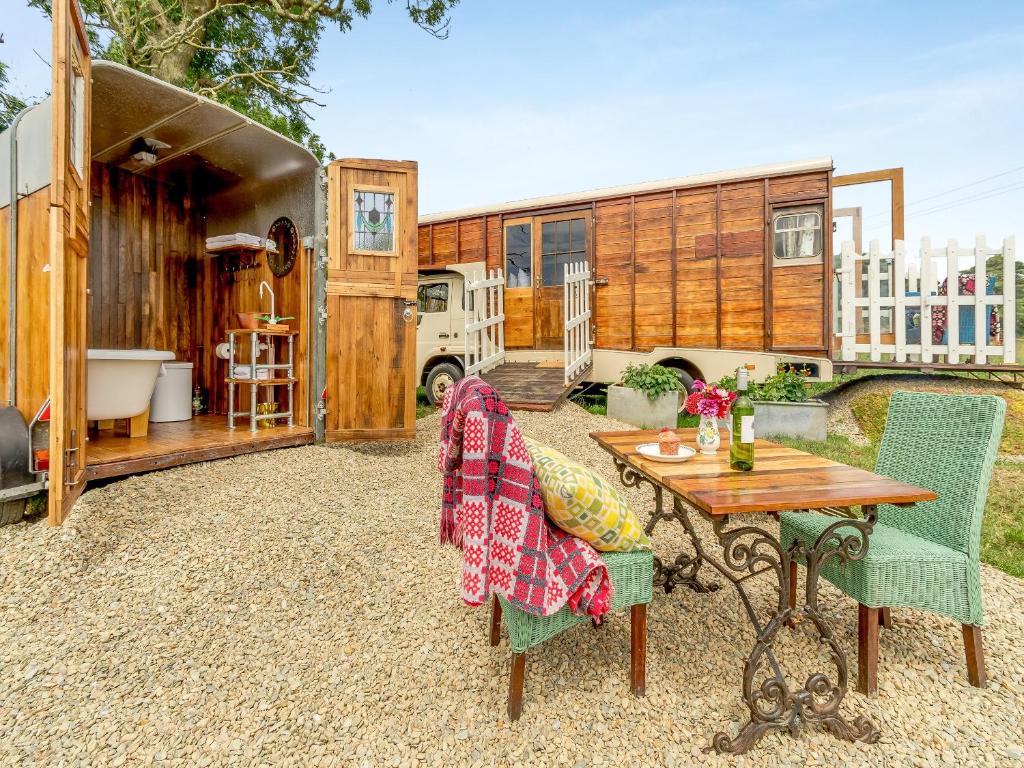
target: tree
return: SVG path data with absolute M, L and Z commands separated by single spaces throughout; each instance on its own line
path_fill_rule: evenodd
M 27 104 L 26 102 L 8 89 L 8 65 L 0 60 L 0 133 L 9 126 L 16 116 Z
M 309 126 L 309 106 L 320 105 L 316 97 L 325 92 L 312 83 L 312 68 L 323 32 L 332 26 L 346 33 L 357 18 L 366 18 L 372 12 L 372 0 L 80 0 L 96 55 L 118 62 L 223 103 L 309 147 L 322 160 L 324 147 Z M 450 20 L 449 13 L 459 0 L 403 0 L 411 21 L 440 40 L 448 36 Z M 50 13 L 50 0 L 28 0 L 29 4 Z

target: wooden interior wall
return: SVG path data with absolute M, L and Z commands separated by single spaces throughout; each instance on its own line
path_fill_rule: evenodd
M 831 274 L 831 228 L 827 223 L 831 218 L 828 208 L 829 189 L 827 176 L 820 174 L 802 175 L 768 180 L 769 200 L 778 205 L 799 205 L 802 199 L 811 204 L 824 203 L 826 225 L 823 231 L 823 264 L 772 267 L 771 303 L 772 345 L 775 350 L 824 351 L 826 347 L 827 303 L 826 295 L 831 291 L 831 284 L 825 284 L 826 276 Z M 770 241 L 767 247 L 770 255 L 772 245 Z
M 49 273 L 44 270 L 49 261 L 49 187 L 45 187 L 19 200 L 17 287 L 18 291 L 16 341 L 17 349 L 16 400 L 19 410 L 28 422 L 47 398 L 49 387 L 49 323 L 50 287 Z M 8 326 L 9 206 L 0 211 L 0 324 L 5 330 L 0 336 L 0 386 L 4 394 L 3 401 L 8 401 L 8 357 L 11 332 Z
M 594 298 L 595 347 L 604 349 L 647 351 L 656 346 L 755 350 L 776 349 L 824 349 L 823 328 L 827 302 L 821 289 L 825 269 L 818 265 L 772 269 L 768 221 L 772 205 L 796 205 L 828 198 L 829 170 L 802 174 L 742 180 L 701 187 L 661 190 L 633 196 L 596 200 L 593 245 L 595 277 L 608 283 L 596 287 Z M 511 212 L 466 218 L 420 226 L 418 260 L 421 269 L 481 259 L 480 230 L 487 227 L 486 252 L 488 266 L 501 266 L 501 223 L 523 214 Z M 533 346 L 532 293 L 513 289 L 505 292 L 506 346 L 510 349 Z M 827 225 L 824 234 L 826 261 L 831 247 Z
M 191 360 L 195 344 L 192 327 L 196 286 L 194 265 L 203 252 L 203 222 L 200 212 L 186 192 L 164 183 L 98 163 L 92 163 L 92 197 L 89 265 L 88 342 L 90 348 L 125 349 L 148 348 L 173 351 L 179 360 Z
M 326 434 L 329 440 L 366 439 L 412 439 L 415 435 L 415 370 L 417 254 L 418 250 L 417 209 L 417 167 L 416 163 L 350 159 L 331 162 L 328 171 L 328 215 L 331 223 L 328 247 L 327 313 L 328 317 L 326 378 L 327 382 Z M 352 250 L 349 233 L 352 190 L 361 186 L 392 189 L 397 203 L 396 253 L 384 255 L 369 254 Z M 445 239 L 446 260 L 456 259 L 454 224 Z

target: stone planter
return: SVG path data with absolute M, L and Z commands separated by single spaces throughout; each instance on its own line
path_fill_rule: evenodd
M 607 416 L 643 428 L 676 427 L 680 401 L 680 392 L 668 392 L 651 401 L 643 391 L 611 384 L 607 390 Z
M 817 400 L 810 400 L 803 402 L 754 401 L 755 417 L 755 437 L 783 436 L 816 441 L 824 441 L 826 437 L 828 407 L 827 403 Z

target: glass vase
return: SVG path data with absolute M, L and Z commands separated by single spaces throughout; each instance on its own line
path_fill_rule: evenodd
M 721 444 L 720 432 L 716 419 L 710 416 L 702 416 L 697 431 L 697 447 L 701 453 L 711 455 L 716 453 Z

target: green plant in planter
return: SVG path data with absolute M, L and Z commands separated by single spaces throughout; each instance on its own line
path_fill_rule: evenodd
M 799 369 L 784 365 L 772 376 L 760 383 L 751 383 L 748 388 L 748 395 L 755 401 L 790 402 L 804 402 L 809 399 L 806 384 L 806 373 Z M 731 391 L 736 391 L 736 377 L 722 377 L 718 385 Z
M 649 399 L 654 400 L 666 393 L 683 390 L 683 385 L 678 375 L 674 370 L 655 364 L 630 364 L 626 368 L 621 381 L 621 386 L 639 390 L 645 393 Z

